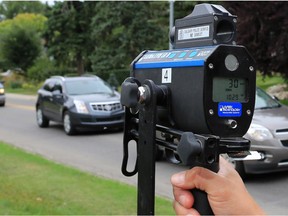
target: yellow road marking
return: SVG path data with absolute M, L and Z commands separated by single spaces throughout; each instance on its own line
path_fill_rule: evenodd
M 10 107 L 21 109 L 29 110 L 33 110 L 34 112 L 35 108 L 34 106 L 22 105 L 7 103 L 6 102 L 5 106 Z

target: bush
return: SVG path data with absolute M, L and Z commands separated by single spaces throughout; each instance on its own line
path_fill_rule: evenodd
M 27 76 L 28 80 L 35 82 L 39 82 L 43 81 L 48 78 L 55 75 L 59 75 L 63 76 L 66 74 L 72 73 L 76 71 L 66 67 L 59 67 L 55 66 L 54 62 L 46 57 L 42 57 L 38 59 L 37 59 L 35 63 L 32 67 L 28 69 Z
M 21 88 L 22 88 L 23 82 L 21 81 L 15 80 L 14 82 L 13 79 L 10 83 L 10 88 L 14 89 Z
M 50 59 L 43 57 L 45 58 L 41 58 L 37 59 L 34 65 L 28 69 L 27 74 L 27 78 L 32 81 L 41 81 L 46 79 L 50 74 L 49 75 L 50 71 L 54 68 L 53 62 L 49 60 Z
M 11 75 L 3 77 L 4 78 L 1 78 L 4 82 L 5 87 L 8 88 L 14 89 L 21 88 L 22 88 L 23 83 L 24 85 L 25 80 L 24 76 L 16 72 L 13 72 Z

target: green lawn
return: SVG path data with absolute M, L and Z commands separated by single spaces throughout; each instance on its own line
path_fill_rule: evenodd
M 43 159 L 39 156 L 27 153 L 0 141 L 0 215 L 97 215 L 133 215 L 137 214 L 137 195 L 136 188 L 119 182 L 97 177 L 93 175 Z M 157 197 L 156 200 L 155 214 L 160 215 L 169 215 L 174 214 L 171 201 Z
M 261 88 L 265 90 L 265 91 L 271 86 L 279 84 L 287 83 L 287 81 L 285 81 L 285 79 L 278 74 L 273 75 L 275 76 L 268 77 L 268 76 L 264 78 L 259 74 L 258 73 L 256 80 L 256 85 Z M 288 99 L 284 100 L 281 100 L 280 102 L 286 105 L 288 105 Z M 287 90 L 288 92 L 288 89 Z
M 269 76 L 263 77 L 259 74 L 258 73 L 256 80 L 257 87 L 258 86 L 262 88 L 262 89 L 266 90 L 271 86 L 279 84 L 285 83 L 284 77 L 283 79 L 280 75 L 275 74 L 277 75 L 275 75 L 270 77 L 267 77 Z

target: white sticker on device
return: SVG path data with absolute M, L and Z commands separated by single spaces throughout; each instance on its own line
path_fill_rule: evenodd
M 172 81 L 172 68 L 163 68 L 162 71 L 162 83 L 171 83 Z

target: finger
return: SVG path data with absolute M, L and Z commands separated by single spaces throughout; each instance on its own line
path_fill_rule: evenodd
M 176 215 L 191 215 L 200 216 L 199 212 L 192 208 L 188 209 L 184 207 L 179 203 L 176 201 L 173 202 L 173 207 L 175 211 Z
M 227 180 L 230 180 L 238 182 L 243 184 L 242 178 L 239 175 L 239 174 L 232 165 L 232 164 L 227 161 L 227 160 L 222 157 L 220 157 L 220 169 L 218 173 L 220 175 L 226 177 Z
M 190 170 L 182 172 L 175 174 L 171 177 L 171 182 L 173 186 L 178 187 L 184 189 L 191 189 L 195 188 L 199 189 L 203 191 L 213 191 L 217 189 L 217 185 L 225 184 L 225 179 L 212 171 L 209 170 L 205 168 L 199 167 L 195 167 Z M 214 184 L 209 184 L 212 180 Z
M 175 200 L 180 203 L 183 207 L 187 208 L 191 208 L 192 207 L 194 202 L 194 198 L 191 192 L 187 190 L 183 190 L 183 189 L 177 187 L 173 187 L 173 192 Z

